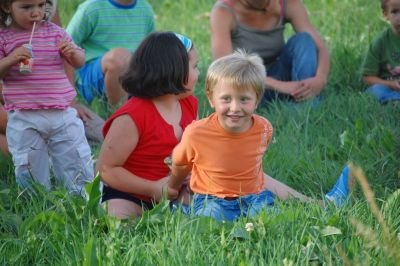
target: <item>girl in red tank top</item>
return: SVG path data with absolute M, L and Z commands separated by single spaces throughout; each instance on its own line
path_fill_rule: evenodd
M 107 120 L 103 128 L 104 142 L 101 148 L 96 168 L 105 184 L 103 191 L 103 201 L 107 202 L 109 214 L 121 218 L 136 217 L 140 215 L 144 209 L 149 209 L 161 199 L 163 187 L 169 180 L 169 168 L 164 162 L 165 158 L 171 154 L 173 149 L 179 142 L 183 131 L 187 125 L 197 118 L 197 100 L 192 96 L 193 90 L 199 75 L 197 67 L 197 52 L 193 45 L 191 40 L 181 35 L 169 32 L 154 32 L 143 41 L 131 58 L 128 70 L 120 79 L 122 86 L 132 97 Z

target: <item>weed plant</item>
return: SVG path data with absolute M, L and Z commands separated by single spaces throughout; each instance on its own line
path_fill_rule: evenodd
M 333 185 L 343 166 L 350 161 L 361 167 L 363 171 L 356 167 L 351 168 L 360 184 L 352 195 L 350 204 L 340 209 L 330 205 L 323 209 L 315 203 L 300 203 L 296 201 L 277 202 L 276 207 L 252 218 L 243 218 L 233 223 L 220 223 L 208 218 L 188 217 L 169 211 L 168 201 L 164 201 L 138 219 L 130 221 L 120 221 L 106 216 L 104 209 L 98 204 L 99 194 L 98 178 L 89 188 L 89 202 L 69 195 L 62 187 L 48 193 L 38 186 L 33 194 L 16 187 L 11 160 L 0 157 L 0 265 L 267 265 L 399 265 L 400 207 L 400 105 L 381 105 L 365 93 L 358 71 L 365 51 L 373 36 L 387 25 L 381 15 L 379 1 L 351 0 L 303 0 L 311 15 L 310 19 L 326 42 L 331 54 L 331 69 L 329 82 L 322 95 L 321 105 L 313 108 L 307 104 L 293 106 L 281 102 L 257 109 L 258 113 L 268 118 L 274 126 L 274 138 L 264 158 L 264 171 L 311 197 L 318 199 Z M 200 116 L 204 117 L 212 112 L 204 95 L 204 76 L 211 61 L 208 19 L 214 0 L 149 0 L 155 10 L 157 29 L 176 31 L 190 36 L 199 52 L 201 76 L 195 92 L 200 102 Z M 59 0 L 61 18 L 65 27 L 81 0 Z M 113 111 L 100 99 L 90 106 L 106 118 Z M 286 36 L 294 31 L 288 26 Z M 99 153 L 95 147 L 94 157 Z

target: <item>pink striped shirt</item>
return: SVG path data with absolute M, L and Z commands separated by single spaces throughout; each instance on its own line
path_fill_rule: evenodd
M 69 106 L 76 95 L 76 91 L 69 81 L 65 72 L 63 64 L 63 59 L 60 54 L 58 44 L 64 39 L 73 42 L 68 35 L 63 29 L 52 23 L 48 22 L 42 22 L 36 27 L 32 43 L 34 59 L 32 73 L 28 74 L 21 74 L 19 71 L 19 63 L 12 66 L 7 75 L 3 79 L 4 83 L 3 93 L 6 111 L 21 109 L 64 109 Z M 6 28 L 0 28 L 0 60 L 7 56 L 16 48 L 29 42 L 30 35 L 30 31 L 17 31 Z

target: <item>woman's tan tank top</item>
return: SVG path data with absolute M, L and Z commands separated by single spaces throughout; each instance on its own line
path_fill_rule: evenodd
M 267 68 L 273 63 L 280 54 L 285 42 L 284 38 L 285 20 L 286 0 L 280 0 L 281 12 L 280 20 L 279 21 L 275 28 L 268 30 L 262 30 L 256 29 L 240 24 L 236 17 L 235 11 L 228 0 L 223 0 L 215 4 L 215 6 L 219 6 L 227 9 L 233 14 L 236 20 L 236 27 L 231 34 L 231 39 L 234 50 L 240 48 L 244 49 L 247 51 L 258 54 L 263 60 L 266 67 Z

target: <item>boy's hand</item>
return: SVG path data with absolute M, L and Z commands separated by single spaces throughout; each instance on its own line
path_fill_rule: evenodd
M 61 54 L 64 58 L 68 59 L 72 59 L 72 58 L 75 54 L 77 50 L 77 47 L 72 43 L 66 40 L 62 40 L 58 45 Z
M 391 84 L 390 88 L 396 91 L 400 91 L 400 80 L 393 80 L 392 82 L 391 80 Z

